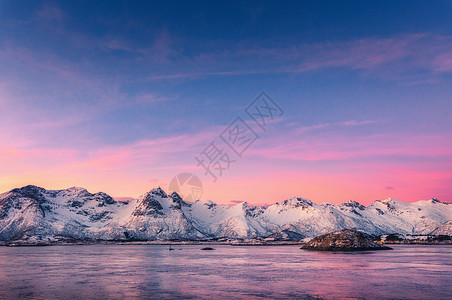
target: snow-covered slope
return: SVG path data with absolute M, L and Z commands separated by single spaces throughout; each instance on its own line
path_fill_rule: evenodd
M 0 195 L 0 240 L 13 240 L 34 238 L 38 239 L 52 239 L 56 236 L 61 236 L 79 239 L 89 238 L 95 235 L 97 231 L 108 226 L 116 226 L 121 220 L 121 216 L 127 213 L 127 202 L 117 202 L 111 197 L 104 193 L 91 194 L 86 189 L 73 187 L 65 190 L 54 191 L 32 186 L 26 186 Z
M 445 235 L 452 236 L 452 221 L 449 221 L 435 229 L 432 233 L 431 231 L 431 235 Z
M 185 213 L 192 221 L 195 226 L 208 236 L 213 237 L 244 238 L 242 237 L 252 238 L 260 236 L 266 236 L 274 232 L 268 228 L 268 224 L 262 223 L 258 216 L 266 209 L 256 206 L 250 206 L 245 202 L 232 206 L 226 206 L 218 205 L 209 200 L 207 201 L 197 201 L 183 208 Z M 269 227 L 275 228 L 274 225 Z
M 193 226 L 191 220 L 187 218 L 182 208 L 190 206 L 189 204 L 183 201 L 177 193 L 168 196 L 161 188 L 157 188 L 138 198 L 134 209 L 130 216 L 125 221 L 123 225 L 125 238 L 129 238 L 144 240 L 161 239 L 166 240 L 175 239 L 179 240 L 186 239 L 201 239 L 206 236 Z
M 292 198 L 268 207 L 250 206 L 245 202 L 232 206 L 218 205 L 211 201 L 186 202 L 176 193 L 168 195 L 160 188 L 156 188 L 136 199 L 126 202 L 116 201 L 105 193 L 92 194 L 82 188 L 71 188 L 63 190 L 47 190 L 34 186 L 26 186 L 0 195 L 0 241 L 52 241 L 64 239 L 137 240 L 171 240 L 224 238 L 237 239 L 263 237 L 286 239 L 290 236 L 299 238 L 316 236 L 345 228 L 359 230 L 374 235 L 394 233 L 411 234 L 428 234 L 432 232 L 449 232 L 446 222 L 452 220 L 452 204 L 439 201 L 435 199 L 413 203 L 407 203 L 393 199 L 379 200 L 366 207 L 356 202 L 349 201 L 340 205 L 327 203 L 317 204 L 302 198 Z

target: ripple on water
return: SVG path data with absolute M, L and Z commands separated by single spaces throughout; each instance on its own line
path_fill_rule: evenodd
M 301 298 L 390 298 L 408 299 L 415 298 L 448 299 L 452 292 L 450 282 L 452 278 L 452 247 L 436 246 L 412 246 L 396 245 L 392 251 L 378 251 L 358 253 L 320 253 L 300 250 L 298 246 L 257 247 L 215 246 L 216 251 L 208 252 L 199 250 L 199 246 L 181 246 L 181 251 L 168 251 L 166 246 L 150 245 L 90 245 L 86 246 L 0 248 L 0 297 L 9 299 L 64 298 L 72 297 L 97 299 L 148 298 Z

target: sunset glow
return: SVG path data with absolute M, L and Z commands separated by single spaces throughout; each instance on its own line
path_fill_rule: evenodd
M 0 192 L 31 184 L 51 189 L 81 186 L 92 192 L 103 191 L 114 197 L 136 197 L 159 185 L 166 190 L 172 178 L 182 172 L 193 172 L 203 181 L 203 197 L 224 205 L 246 200 L 249 204 L 271 204 L 294 196 L 308 198 L 317 203 L 326 202 L 340 203 L 351 199 L 367 205 L 378 199 L 390 197 L 409 202 L 433 198 L 452 203 L 452 84 L 452 28 L 449 1 L 428 8 L 437 13 L 434 21 L 426 15 L 416 15 L 417 25 L 413 23 L 410 6 L 426 6 L 420 2 L 377 7 L 379 20 L 356 13 L 370 9 L 358 5 L 345 15 L 360 15 L 359 24 L 351 18 L 344 19 L 313 4 L 291 4 L 284 22 L 276 22 L 270 17 L 280 9 L 278 2 L 271 2 L 261 10 L 243 5 L 232 12 L 221 5 L 207 6 L 198 20 L 189 19 L 193 9 L 187 4 L 175 13 L 168 4 L 111 4 L 111 10 L 98 11 L 95 18 L 77 2 L 33 1 L 26 9 L 15 1 L 4 1 L 0 5 Z M 269 125 L 265 132 L 254 127 L 259 137 L 215 182 L 197 164 L 195 157 L 237 117 L 246 118 L 245 109 L 264 90 L 283 110 L 284 114 Z M 140 12 L 155 5 L 159 8 L 155 15 L 145 15 Z M 99 0 L 90 8 L 95 12 L 107 4 Z M 404 14 L 394 13 L 403 8 Z

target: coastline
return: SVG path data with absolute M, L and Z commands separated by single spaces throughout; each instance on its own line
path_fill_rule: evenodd
M 194 240 L 190 241 L 119 241 L 97 240 L 99 241 L 91 240 L 70 240 L 72 241 L 36 242 L 30 242 L 18 241 L 6 242 L 0 241 L 0 247 L 40 247 L 53 246 L 96 245 L 174 245 L 178 246 L 183 245 L 219 245 L 242 246 L 282 246 L 299 245 L 301 246 L 307 243 L 303 241 L 275 241 L 267 242 L 245 241 L 198 241 Z M 383 242 L 379 241 L 378 243 L 384 245 L 452 245 L 452 240 L 448 240 L 446 241 L 418 241 L 396 242 L 393 241 L 389 242 Z

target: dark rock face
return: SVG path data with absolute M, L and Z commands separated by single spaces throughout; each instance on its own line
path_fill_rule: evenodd
M 155 195 L 159 196 L 163 198 L 167 198 L 169 196 L 159 187 L 157 188 L 155 188 L 151 190 L 151 193 Z
M 301 207 L 305 208 L 312 207 L 313 205 L 312 201 L 308 200 L 309 199 L 295 198 L 291 198 L 293 199 L 289 199 L 282 202 L 282 205 L 294 208 L 297 207 Z
M 358 208 L 360 210 L 365 210 L 365 206 L 364 206 L 359 203 L 355 201 L 350 200 L 345 202 L 341 205 L 354 208 Z
M 156 193 L 152 192 L 147 194 L 146 195 L 142 201 L 133 213 L 134 216 L 152 215 L 159 216 L 157 215 L 163 216 L 163 213 L 161 212 L 163 209 L 162 205 L 154 197 L 155 194 Z
M 172 208 L 180 209 L 184 206 L 187 207 L 191 207 L 191 204 L 188 203 L 183 200 L 177 192 L 173 192 L 169 197 L 171 198 L 174 204 L 173 203 Z
M 94 200 L 98 202 L 98 207 L 103 207 L 107 205 L 115 204 L 116 202 L 113 198 L 105 193 L 101 192 L 99 193 L 94 194 Z
M 106 211 L 100 213 L 96 213 L 89 216 L 90 221 L 94 222 L 107 219 L 111 219 L 110 215 L 109 217 L 110 212 Z
M 302 249 L 310 250 L 325 251 L 353 251 L 376 250 L 387 250 L 392 248 L 375 243 L 372 241 L 362 233 L 360 232 L 348 229 L 343 230 L 334 232 L 319 236 L 315 238 L 302 247 Z

